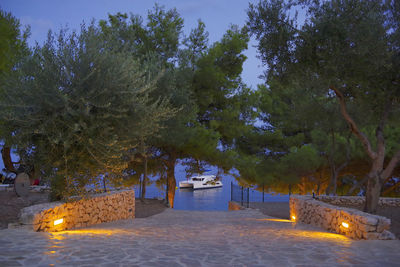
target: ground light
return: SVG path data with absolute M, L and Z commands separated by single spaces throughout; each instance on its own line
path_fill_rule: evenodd
M 345 222 L 342 222 L 342 226 L 346 228 L 349 228 L 349 224 Z
M 59 219 L 58 219 L 54 221 L 54 226 L 58 225 L 62 223 L 63 223 L 63 218 Z
M 292 216 L 291 217 L 291 218 L 294 222 L 296 219 L 296 217 L 294 215 Z

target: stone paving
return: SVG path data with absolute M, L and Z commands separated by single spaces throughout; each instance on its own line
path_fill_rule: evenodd
M 103 224 L 81 229 L 54 233 L 34 232 L 27 228 L 7 229 L 0 231 L 0 266 L 164 266 L 330 266 L 400 266 L 400 241 L 355 241 L 343 236 L 327 232 L 311 226 L 273 218 L 251 209 L 229 212 L 220 212 L 182 211 L 168 209 L 161 213 L 147 218 L 121 221 Z

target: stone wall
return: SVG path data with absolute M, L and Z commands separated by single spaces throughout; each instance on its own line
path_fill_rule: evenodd
M 28 207 L 22 210 L 20 217 L 22 223 L 27 224 L 32 224 L 35 231 L 44 231 L 48 232 L 59 231 L 113 221 L 122 219 L 135 218 L 135 197 L 133 189 L 126 191 L 119 191 L 97 195 L 86 199 L 65 203 L 57 202 L 41 204 Z M 62 219 L 62 223 L 56 224 L 55 221 Z
M 228 210 L 230 211 L 241 210 L 245 209 L 244 207 L 240 205 L 241 204 L 233 201 L 229 201 L 228 206 Z
M 365 197 L 353 196 L 318 196 L 318 200 L 334 205 L 339 205 L 354 206 L 363 205 L 365 201 Z M 400 207 L 400 198 L 386 198 L 380 197 L 378 205 L 383 207 L 385 206 Z
M 395 237 L 389 230 L 391 221 L 387 218 L 362 212 L 356 209 L 344 208 L 336 206 L 320 201 L 314 199 L 310 196 L 291 195 L 289 205 L 290 203 L 290 217 L 297 222 L 300 222 L 315 225 L 334 232 L 345 235 L 354 239 L 395 239 Z

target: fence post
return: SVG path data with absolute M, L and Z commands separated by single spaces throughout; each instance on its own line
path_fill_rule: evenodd
M 241 206 L 243 206 L 243 186 L 241 186 Z
M 249 208 L 249 188 L 247 188 L 247 208 Z
M 141 176 L 139 176 L 139 195 L 138 193 L 139 197 L 140 198 L 141 198 L 142 188 Z
M 263 187 L 262 200 L 263 204 L 264 202 L 264 193 L 265 189 L 264 191 L 265 186 L 263 182 Z
M 233 183 L 231 180 L 231 201 L 233 201 Z

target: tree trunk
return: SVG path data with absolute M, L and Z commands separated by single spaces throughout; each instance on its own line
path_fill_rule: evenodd
M 331 132 L 332 138 L 332 148 L 331 155 L 329 155 L 328 159 L 331 171 L 331 176 L 330 183 L 327 188 L 326 190 L 326 194 L 328 195 L 332 195 L 336 196 L 337 194 L 337 179 L 342 169 L 344 169 L 347 165 L 350 160 L 350 142 L 351 132 L 347 139 L 346 157 L 346 161 L 343 163 L 338 167 L 337 168 L 334 159 L 334 155 L 336 148 L 335 134 L 332 128 Z
M 338 174 L 335 169 L 331 171 L 331 176 L 329 185 L 326 190 L 326 194 L 329 195 L 334 195 L 335 197 L 337 190 L 337 180 Z
M 371 213 L 375 214 L 377 211 L 379 199 L 382 187 L 382 184 L 379 177 L 376 172 L 371 172 L 368 176 L 369 178 L 367 184 L 366 197 L 364 209 L 365 212 Z
M 299 190 L 299 194 L 302 195 L 306 195 L 307 191 L 307 189 L 306 178 L 304 177 L 302 177 L 300 183 L 298 184 Z
M 144 159 L 144 171 L 143 176 L 142 185 L 141 200 L 143 201 L 145 197 L 146 191 L 147 174 L 147 157 L 145 154 Z
M 172 158 L 167 161 L 167 194 L 168 203 L 171 209 L 172 208 L 174 207 L 174 200 L 176 184 L 175 173 L 175 169 L 176 159 L 174 158 Z
M 1 151 L 2 155 L 2 159 L 4 164 L 5 169 L 9 172 L 13 172 L 13 173 L 17 174 L 17 171 L 14 166 L 11 157 L 11 148 L 6 146 L 5 145 Z
M 390 177 L 400 160 L 400 150 L 397 151 L 391 159 L 385 169 L 384 168 L 385 151 L 386 147 L 385 145 L 384 128 L 385 124 L 390 112 L 390 105 L 385 105 L 383 114 L 375 132 L 376 138 L 376 151 L 374 151 L 370 141 L 365 134 L 361 132 L 354 121 L 348 113 L 346 107 L 345 98 L 342 92 L 333 86 L 329 88 L 334 91 L 339 101 L 341 113 L 348 124 L 352 132 L 362 143 L 366 152 L 372 161 L 372 168 L 368 175 L 368 178 L 364 211 L 371 213 L 376 213 L 377 209 L 382 186 L 386 178 Z

